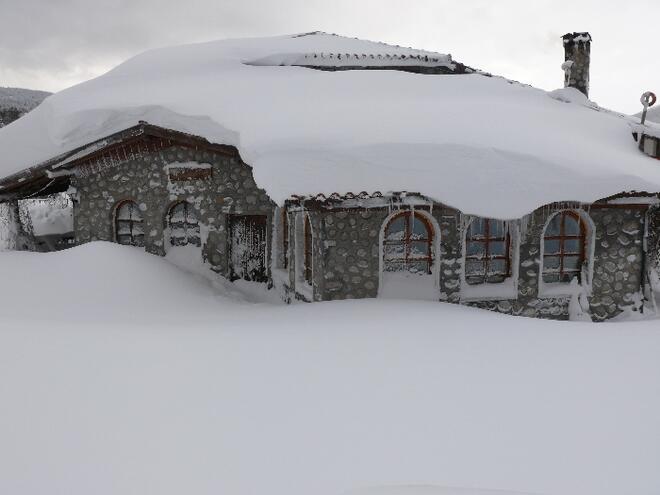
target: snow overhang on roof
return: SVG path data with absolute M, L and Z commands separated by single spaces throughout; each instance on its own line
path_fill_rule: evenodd
M 321 33 L 298 36 L 229 40 L 152 50 L 131 59 L 106 74 L 52 96 L 31 113 L 0 130 L 0 176 L 13 176 L 15 184 L 47 176 L 43 167 L 73 156 L 101 139 L 132 128 L 142 121 L 221 145 L 233 146 L 253 169 L 256 182 L 280 205 L 290 196 L 351 191 L 415 191 L 467 213 L 500 218 L 517 218 L 544 204 L 560 201 L 592 202 L 625 191 L 660 191 L 660 169 L 658 162 L 639 152 L 630 135 L 631 118 L 605 111 L 571 88 L 550 93 L 498 77 L 486 77 L 479 73 L 427 76 L 394 70 L 341 70 L 319 71 L 293 65 L 248 65 L 254 61 L 303 62 L 314 54 L 349 54 L 346 67 L 362 69 L 364 60 L 386 60 L 389 54 L 403 64 L 416 64 L 447 69 L 457 62 L 444 55 Z M 281 54 L 296 54 L 286 61 Z

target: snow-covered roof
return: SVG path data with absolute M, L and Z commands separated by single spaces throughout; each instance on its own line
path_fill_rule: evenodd
M 100 77 L 53 95 L 27 116 L 0 130 L 0 175 L 4 177 L 129 127 L 141 121 L 203 137 L 212 142 L 236 146 L 246 162 L 254 168 L 255 179 L 278 204 L 293 194 L 301 195 L 353 191 L 416 191 L 469 213 L 504 218 L 519 217 L 544 204 L 564 200 L 590 202 L 624 191 L 660 191 L 660 163 L 641 153 L 631 135 L 631 118 L 601 109 L 571 88 L 550 93 L 504 79 L 480 74 L 428 75 L 389 70 L 315 70 L 292 63 L 312 54 L 364 54 L 367 61 L 388 54 L 395 57 L 428 56 L 448 64 L 456 63 L 448 56 L 322 33 L 304 35 L 218 41 L 153 50 L 134 57 Z

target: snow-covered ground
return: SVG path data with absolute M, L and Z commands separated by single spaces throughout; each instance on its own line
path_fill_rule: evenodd
M 545 321 L 510 317 L 458 306 L 422 301 L 372 300 L 286 305 L 277 302 L 263 286 L 212 279 L 191 261 L 191 251 L 170 252 L 170 260 L 195 272 L 186 272 L 162 259 L 132 248 L 106 243 L 94 243 L 57 253 L 0 252 L 0 272 L 6 282 L 0 286 L 0 494 L 59 494 L 406 495 L 484 495 L 483 489 L 558 495 L 656 494 L 660 492 L 660 328 L 658 320 L 596 324 Z

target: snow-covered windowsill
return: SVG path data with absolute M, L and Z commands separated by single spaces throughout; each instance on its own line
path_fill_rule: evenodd
M 576 279 L 575 281 L 568 283 L 567 282 L 561 283 L 548 283 L 540 282 L 539 286 L 538 297 L 543 298 L 569 297 L 575 295 L 579 295 L 588 291 L 588 288 L 578 283 Z
M 490 300 L 517 299 L 517 287 L 512 278 L 509 278 L 500 283 L 487 283 L 476 285 L 470 285 L 463 281 L 461 288 L 461 300 L 467 301 Z

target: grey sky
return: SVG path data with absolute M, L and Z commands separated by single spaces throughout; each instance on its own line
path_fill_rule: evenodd
M 660 2 L 656 0 L 587 0 L 577 1 L 555 0 L 370 0 L 245 0 L 237 2 L 222 0 L 0 0 L 0 86 L 15 86 L 56 91 L 101 74 L 131 56 L 150 48 L 230 37 L 265 36 L 319 30 L 447 53 L 466 64 L 546 89 L 554 89 L 563 85 L 561 35 L 569 31 L 590 31 L 594 39 L 592 47 L 591 97 L 600 104 L 624 112 L 633 113 L 640 110 L 639 97 L 646 90 L 660 91 L 660 64 L 657 60 L 658 40 L 653 27 L 660 14 Z

